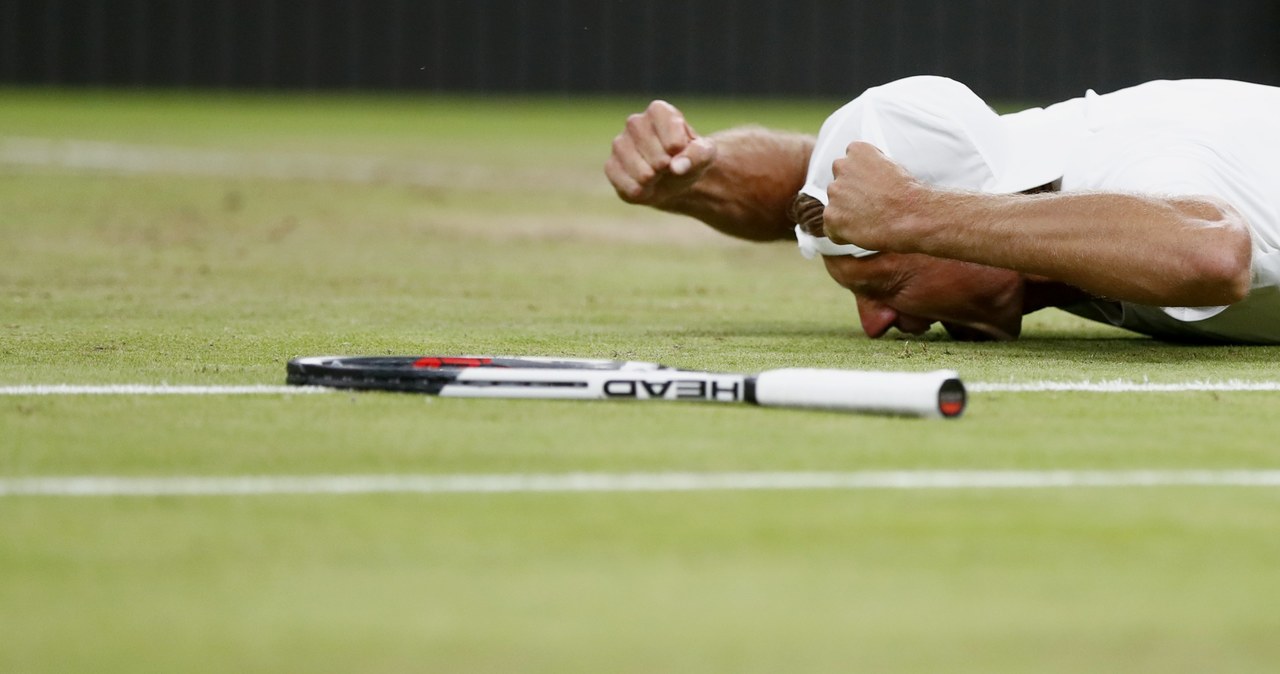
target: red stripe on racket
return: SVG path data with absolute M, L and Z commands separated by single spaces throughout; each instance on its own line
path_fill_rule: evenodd
M 489 358 L 459 357 L 439 357 L 430 356 L 420 358 L 413 362 L 413 367 L 417 368 L 432 369 L 447 367 L 475 367 L 491 365 L 493 361 Z

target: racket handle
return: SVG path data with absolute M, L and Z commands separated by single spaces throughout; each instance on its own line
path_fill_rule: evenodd
M 800 368 L 787 368 L 762 372 L 755 377 L 755 399 L 759 405 L 827 409 L 942 418 L 957 417 L 963 412 L 966 401 L 965 389 L 956 372 L 948 370 L 919 373 L 887 372 Z

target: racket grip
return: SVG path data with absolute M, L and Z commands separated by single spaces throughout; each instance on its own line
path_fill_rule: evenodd
M 966 402 L 965 389 L 956 372 L 948 370 L 918 373 L 863 371 L 829 369 L 787 368 L 762 372 L 755 377 L 755 400 L 760 405 L 838 410 L 939 418 L 957 417 L 963 412 Z

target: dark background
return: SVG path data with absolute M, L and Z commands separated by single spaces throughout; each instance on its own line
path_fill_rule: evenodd
M 964 81 L 984 96 L 1005 99 L 1050 99 L 1076 95 L 1088 87 L 1104 91 L 1155 78 L 1226 77 L 1280 85 L 1280 0 L 867 0 L 863 1 L 803 0 L 0 0 L 0 83 L 103 86 L 393 90 L 506 93 L 623 93 L 849 97 L 869 86 L 906 75 L 928 73 L 948 75 Z

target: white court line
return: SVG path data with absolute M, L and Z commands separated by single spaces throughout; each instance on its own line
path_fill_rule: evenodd
M 1087 392 L 1110 393 L 1153 392 L 1207 392 L 1211 391 L 1232 392 L 1261 391 L 1280 391 L 1280 381 L 1244 381 L 1240 380 L 1172 382 L 1165 383 L 1118 380 L 1085 381 L 979 382 L 966 384 L 966 390 L 976 393 L 997 392 Z
M 1199 381 L 1160 383 L 1113 380 L 1092 382 L 1086 381 L 985 382 L 966 383 L 969 393 L 1010 392 L 1164 393 L 1169 392 L 1258 392 L 1280 391 L 1280 381 Z M 95 385 L 51 384 L 0 386 L 0 396 L 114 395 L 263 395 L 332 393 L 332 389 L 313 387 L 258 385 L 181 385 L 117 384 Z
M 1102 471 L 909 471 L 603 474 L 589 473 L 514 475 L 362 475 L 202 477 L 123 477 L 101 476 L 0 478 L 0 496 L 133 496 L 138 497 L 175 496 L 443 494 L 580 493 L 855 490 L 969 490 L 1018 489 L 1198 487 L 1280 487 L 1280 470 Z
M 249 395 L 312 394 L 333 392 L 332 389 L 307 386 L 240 385 L 219 385 L 215 386 L 187 385 L 169 385 L 125 384 L 91 385 L 54 384 L 50 385 L 20 385 L 0 387 L 0 395 L 11 396 L 103 395 Z

